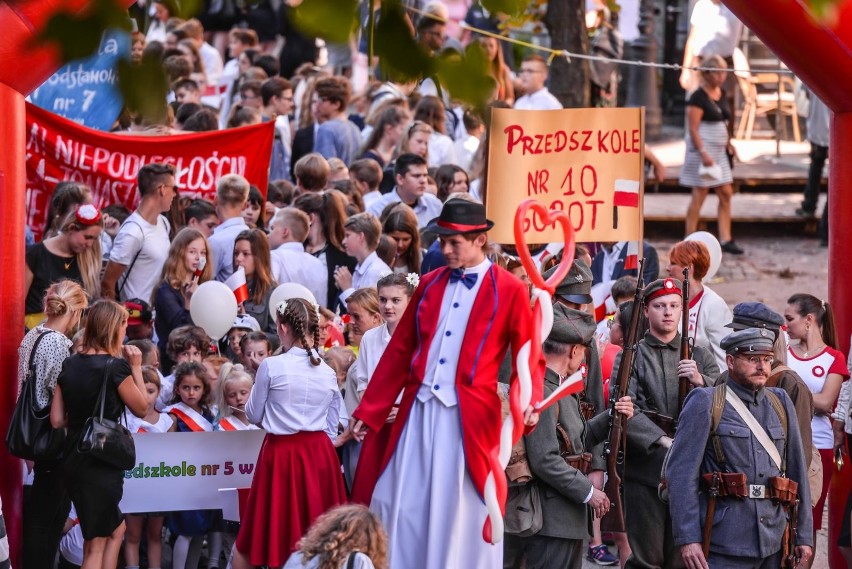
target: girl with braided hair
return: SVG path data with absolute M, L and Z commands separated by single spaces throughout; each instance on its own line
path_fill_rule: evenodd
M 336 505 L 347 502 L 340 464 L 332 442 L 337 437 L 341 397 L 334 371 L 323 362 L 317 349 L 319 344 L 318 307 L 303 299 L 294 298 L 282 302 L 276 307 L 277 333 L 284 353 L 263 360 L 258 369 L 255 383 L 245 407 L 247 420 L 262 427 L 267 433 L 259 456 L 240 531 L 235 545 L 233 567 L 239 569 L 262 565 L 281 567 L 295 549 L 296 544 L 317 517 Z

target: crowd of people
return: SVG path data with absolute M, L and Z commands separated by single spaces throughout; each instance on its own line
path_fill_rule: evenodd
M 61 181 L 51 197 L 44 237 L 26 252 L 26 334 L 19 349 L 19 381 L 36 380 L 38 406 L 67 437 L 62 455 L 26 464 L 23 567 L 149 567 L 184 567 L 269 566 L 330 568 L 580 567 L 583 557 L 597 564 L 635 567 L 780 566 L 783 528 L 795 519 L 799 529 L 789 546 L 799 568 L 811 559 L 835 456 L 849 434 L 849 374 L 828 303 L 805 293 L 792 296 L 781 314 L 760 303 L 729 304 L 703 282 L 711 262 L 709 249 L 697 240 L 676 243 L 662 268 L 654 248 L 643 242 L 645 292 L 636 305 L 637 269 L 626 269 L 627 242 L 579 245 L 572 259 L 553 243 L 534 250 L 535 270 L 549 276 L 561 262 L 572 266 L 553 296 L 553 326 L 532 369 L 534 403 L 582 370 L 585 388 L 545 410 L 519 409 L 526 434 L 513 452 L 504 544 L 492 545 L 481 536 L 502 526 L 487 509 L 496 476 L 491 452 L 500 445 L 501 403 L 511 409 L 506 385 L 517 380 L 524 345 L 533 327 L 530 278 L 513 245 L 490 242 L 484 208 L 487 147 L 482 116 L 449 100 L 433 82 L 372 82 L 363 93 L 352 93 L 352 47 L 329 45 L 329 70 L 315 66 L 316 48 L 266 1 L 245 9 L 229 0 L 210 3 L 199 19 L 179 20 L 166 0 L 156 0 L 134 40 L 134 57 L 151 52 L 161 58 L 172 85 L 167 121 L 122 115 L 115 129 L 156 133 L 206 131 L 274 121 L 275 129 L 269 186 L 260 189 L 236 173 L 217 179 L 215 201 L 181 198 L 173 165 L 143 165 L 138 174 L 139 203 L 132 212 L 119 203 L 95 207 L 91 187 Z M 120 512 L 125 471 L 76 451 L 82 430 L 100 401 L 105 419 L 123 422 L 136 435 L 263 429 L 265 438 L 240 524 L 223 519 L 221 510 Z M 496 39 L 447 35 L 446 8 L 436 2 L 411 23 L 418 40 L 429 53 L 479 40 L 492 65 L 494 105 L 539 111 L 562 107 L 547 89 L 548 62 L 537 54 L 524 57 L 515 74 Z M 690 163 L 699 200 L 707 190 L 698 168 L 720 162 L 722 182 L 730 179 L 720 74 L 709 73 L 689 105 Z M 620 559 L 604 543 L 599 521 L 609 510 L 603 453 L 613 412 L 628 420 L 624 488 L 626 533 L 613 533 Z M 247 293 L 227 334 L 212 338 L 191 316 L 199 285 L 226 281 L 238 271 L 245 276 Z M 703 520 L 711 494 L 700 482 L 701 474 L 746 472 L 749 487 L 768 493 L 742 503 L 721 492 L 714 519 Z M 635 311 L 643 316 L 627 397 L 615 401 L 615 382 Z M 529 498 L 538 495 L 539 525 L 510 532 L 513 499 Z M 718 393 L 744 401 L 765 427 L 758 432 L 729 404 L 711 424 Z M 785 477 L 799 483 L 797 510 L 766 489 Z M 272 303 L 274 290 L 289 282 L 303 286 L 311 296 Z M 604 311 L 591 294 L 594 285 L 605 285 L 617 308 Z M 723 251 L 740 254 L 720 209 Z M 772 462 L 756 443 L 768 437 L 784 463 Z M 852 564 L 848 506 L 840 544 Z M 470 10 L 477 26 L 496 25 L 491 16 Z M 671 508 L 658 495 L 661 476 L 668 481 Z M 694 391 L 684 403 L 677 398 L 681 379 Z M 711 525 L 714 534 L 702 552 L 702 528 Z M 683 332 L 693 341 L 688 356 L 680 352 Z M 278 33 L 288 39 L 276 56 Z

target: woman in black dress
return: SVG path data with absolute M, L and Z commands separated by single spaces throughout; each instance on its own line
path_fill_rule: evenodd
M 50 415 L 53 428 L 67 428 L 66 446 L 61 468 L 71 500 L 75 505 L 84 539 L 83 569 L 116 567 L 125 527 L 118 505 L 123 495 L 124 471 L 90 456 L 76 452 L 77 443 L 86 420 L 92 416 L 98 402 L 102 384 L 106 380 L 104 418 L 117 421 L 127 407 L 136 417 L 143 418 L 147 411 L 146 393 L 141 372 L 141 351 L 134 346 L 122 346 L 127 326 L 128 312 L 120 305 L 110 300 L 101 300 L 92 305 L 89 312 L 80 353 L 73 355 L 65 360 L 53 398 Z

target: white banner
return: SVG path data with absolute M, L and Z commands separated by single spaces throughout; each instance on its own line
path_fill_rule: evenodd
M 158 434 L 146 433 L 133 435 L 136 446 L 137 466 L 125 472 L 124 491 L 120 507 L 123 513 L 134 513 L 223 508 L 223 498 L 219 491 L 228 488 L 249 488 L 265 432 L 261 430 L 228 432 L 172 433 Z

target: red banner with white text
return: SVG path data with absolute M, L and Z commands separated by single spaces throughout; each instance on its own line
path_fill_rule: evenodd
M 221 131 L 160 136 L 106 133 L 86 128 L 28 103 L 26 110 L 27 141 L 26 148 L 27 189 L 26 196 L 27 223 L 38 239 L 44 229 L 49 201 L 56 184 L 63 181 L 73 181 L 90 186 L 97 208 L 121 202 L 133 211 L 138 202 L 137 173 L 147 163 L 165 163 L 175 165 L 177 172 L 176 180 L 181 196 L 200 197 L 214 200 L 217 181 L 224 175 L 234 173 L 242 175 L 265 194 L 274 133 L 274 122 Z

